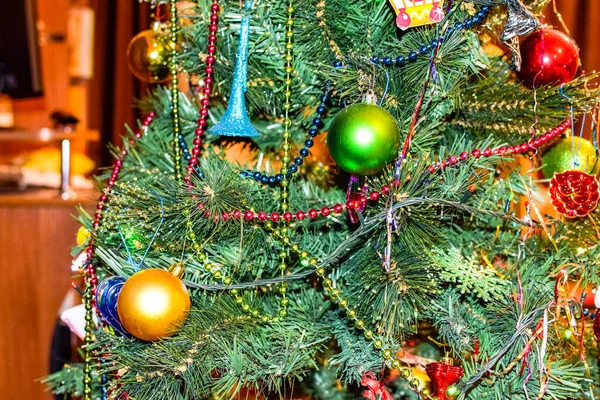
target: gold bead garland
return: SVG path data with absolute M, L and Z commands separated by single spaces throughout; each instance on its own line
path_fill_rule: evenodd
M 287 177 L 288 172 L 287 167 L 290 161 L 289 153 L 290 147 L 290 133 L 291 121 L 289 117 L 289 112 L 292 107 L 291 99 L 292 93 L 293 57 L 293 27 L 294 23 L 293 16 L 294 10 L 292 0 L 288 0 L 287 7 L 285 58 L 285 65 L 284 70 L 285 74 L 283 96 L 284 94 L 284 103 L 283 108 L 284 112 L 282 142 L 283 155 L 282 160 L 283 165 L 281 171 L 283 178 L 281 182 L 281 208 L 283 214 L 289 210 L 289 180 Z M 286 260 L 289 256 L 289 247 L 290 241 L 288 236 L 289 222 L 284 220 L 284 224 L 279 241 L 281 245 L 279 270 L 281 270 L 281 276 L 284 276 L 288 266 Z M 281 285 L 280 290 L 282 297 L 281 303 L 282 307 L 287 306 L 288 302 L 286 295 L 287 288 Z M 287 310 L 283 307 L 279 313 L 283 317 L 287 316 Z
M 92 356 L 90 347 L 94 341 L 93 329 L 94 330 L 92 303 L 92 293 L 91 295 L 92 286 L 88 279 L 86 283 L 85 293 L 83 297 L 86 312 L 85 315 L 85 323 L 84 354 L 84 377 L 83 381 L 84 385 L 83 390 L 83 400 L 92 400 L 92 387 L 91 383 L 92 379 Z
M 353 321 L 356 328 L 363 331 L 364 337 L 369 340 L 374 349 L 381 351 L 383 357 L 389 367 L 397 369 L 402 365 L 402 360 L 394 356 L 392 349 L 386 348 L 383 341 L 379 338 L 375 338 L 373 331 L 366 328 L 366 324 L 363 319 L 358 318 L 356 309 L 353 308 L 348 300 L 342 296 L 341 291 L 333 286 L 333 282 L 331 278 L 325 277 L 326 269 L 318 265 L 318 261 L 315 257 L 310 257 L 308 252 L 301 250 L 297 244 L 291 242 L 290 251 L 296 254 L 300 260 L 301 265 L 306 266 L 313 266 L 317 275 L 322 279 L 322 283 L 324 290 L 328 293 L 332 300 L 345 310 L 347 318 Z M 426 386 L 421 386 L 421 381 L 412 375 L 411 368 L 403 367 L 399 369 L 401 377 L 409 382 L 412 389 L 424 399 L 435 400 L 431 396 Z M 280 236 L 277 229 L 272 229 L 272 224 L 268 222 L 265 226 L 266 231 L 271 231 L 272 236 L 276 239 Z
M 279 286 L 278 290 L 281 295 L 279 315 L 269 315 L 261 312 L 257 309 L 253 309 L 250 305 L 243 297 L 238 289 L 230 289 L 229 291 L 234 297 L 236 304 L 238 304 L 244 312 L 265 323 L 270 322 L 279 322 L 281 318 L 287 316 L 287 308 L 289 301 L 285 296 L 287 289 L 284 281 Z M 233 281 L 231 277 L 227 276 L 222 273 L 222 267 L 209 261 L 207 253 L 203 250 L 201 245 L 197 241 L 196 235 L 191 229 L 193 222 L 189 220 L 186 222 L 188 229 L 187 237 L 192 243 L 191 249 L 196 253 L 196 258 L 206 273 L 210 273 L 215 281 L 220 281 L 227 286 L 231 285 Z

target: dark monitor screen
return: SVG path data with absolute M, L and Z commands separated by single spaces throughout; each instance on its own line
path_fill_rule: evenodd
M 41 64 L 38 37 L 36 24 L 37 20 L 35 5 L 35 0 L 0 0 L 0 93 L 6 93 L 15 98 L 36 97 L 42 94 Z

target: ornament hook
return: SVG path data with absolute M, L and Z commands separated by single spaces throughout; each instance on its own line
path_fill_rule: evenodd
M 519 50 L 519 46 L 518 37 L 527 35 L 539 28 L 540 23 L 537 19 L 525 6 L 520 0 L 506 0 L 508 8 L 508 19 L 504 29 L 500 37 L 501 41 L 510 48 L 512 55 L 511 69 L 519 72 L 521 65 L 521 58 Z

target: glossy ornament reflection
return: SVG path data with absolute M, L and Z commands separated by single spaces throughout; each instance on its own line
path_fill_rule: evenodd
M 164 337 L 172 336 L 186 321 L 190 307 L 190 297 L 187 289 L 180 278 L 176 275 L 182 270 L 176 265 L 171 269 L 173 273 L 160 269 L 147 269 L 136 273 L 126 281 L 120 293 L 117 305 L 118 314 L 126 330 L 134 336 L 144 341 L 154 341 Z
M 113 276 L 105 279 L 98 285 L 96 293 L 96 304 L 97 308 L 105 322 L 112 327 L 115 331 L 124 336 L 130 336 L 122 324 L 117 311 L 117 301 L 122 288 L 126 280 L 125 278 L 118 276 Z
M 576 76 L 579 65 L 579 50 L 573 40 L 567 35 L 557 30 L 544 28 L 537 31 L 526 37 L 520 44 L 521 62 L 521 67 L 517 74 L 518 79 L 525 85 L 529 87 L 539 87 L 547 85 L 551 85 L 556 86 L 561 84 L 570 82 Z
M 362 103 L 352 105 L 340 111 L 331 122 L 327 135 L 327 144 L 332 158 L 340 168 L 352 174 L 369 175 L 379 172 L 396 158 L 400 144 L 400 132 L 395 120 L 389 112 L 375 104 Z
M 129 68 L 134 75 L 142 81 L 149 83 L 161 83 L 167 81 L 170 77 L 169 61 L 171 52 L 170 41 L 167 35 L 161 32 L 160 27 L 157 23 L 152 29 L 145 30 L 136 35 L 130 42 L 127 49 L 127 60 Z

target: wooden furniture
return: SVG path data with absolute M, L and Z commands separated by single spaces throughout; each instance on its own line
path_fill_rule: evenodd
M 69 283 L 72 275 L 70 249 L 74 244 L 78 224 L 74 218 L 76 205 L 81 204 L 87 209 L 93 209 L 98 194 L 93 192 L 78 193 L 76 198 L 62 200 L 54 189 L 46 189 L 8 194 L 0 194 L 0 270 L 2 274 L 0 281 L 0 400 L 18 399 L 49 400 L 53 398 L 37 380 L 48 374 L 50 344 L 57 314 L 66 293 L 71 290 Z
M 89 142 L 95 142 L 99 141 L 100 135 L 98 131 L 72 131 L 69 129 L 56 130 L 58 129 L 41 128 L 43 129 L 22 129 L 0 130 L 0 143 L 7 142 L 55 143 L 60 144 L 61 152 L 61 168 L 60 173 L 61 178 L 59 195 L 63 199 L 67 199 L 72 196 L 70 184 L 71 168 L 71 143 L 81 143 L 84 145 Z
M 66 132 L 62 130 L 58 130 L 47 128 L 40 129 L 7 130 L 0 130 L 0 142 L 8 141 L 15 142 L 58 142 L 64 140 L 76 141 L 97 142 L 100 138 L 99 132 L 94 130 L 80 131 Z

